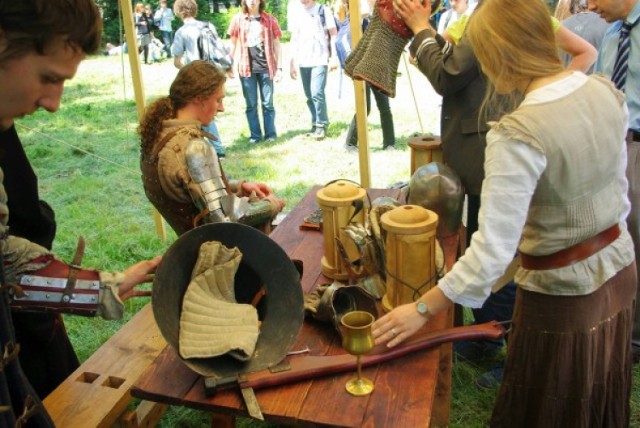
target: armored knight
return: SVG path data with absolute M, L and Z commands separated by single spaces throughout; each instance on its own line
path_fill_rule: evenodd
M 169 96 L 158 99 L 150 105 L 139 127 L 142 139 L 141 162 L 142 177 L 146 195 L 179 236 L 200 224 L 233 221 L 258 227 L 267 223 L 282 209 L 284 202 L 274 196 L 266 185 L 238 180 L 227 180 L 216 154 L 204 137 L 216 138 L 206 133 L 200 128 L 213 118 L 218 111 L 223 111 L 222 103 L 225 75 L 214 66 L 203 61 L 194 61 L 181 69 L 171 86 Z
M 143 152 L 141 160 L 142 175 L 146 195 L 179 236 L 200 223 L 212 223 L 234 221 L 256 226 L 270 220 L 281 208 L 274 196 L 267 196 L 261 200 L 253 194 L 246 197 L 240 180 L 227 180 L 225 176 L 217 156 L 209 143 L 204 139 L 198 123 L 176 120 L 165 121 L 163 137 L 152 153 Z

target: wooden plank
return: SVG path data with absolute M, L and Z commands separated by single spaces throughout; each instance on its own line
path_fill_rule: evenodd
M 159 331 L 152 314 L 151 305 L 148 304 L 104 344 L 57 388 L 45 398 L 44 405 L 57 426 L 72 427 L 100 427 L 112 425 L 125 410 L 131 399 L 130 388 L 140 375 L 154 360 L 166 344 Z
M 194 384 L 200 380 L 201 376 L 186 366 L 170 346 L 166 346 L 165 348 L 153 362 L 142 374 L 132 388 L 131 392 L 134 397 L 171 404 L 182 404 L 180 397 L 187 393 Z M 175 397 L 168 400 L 165 397 Z

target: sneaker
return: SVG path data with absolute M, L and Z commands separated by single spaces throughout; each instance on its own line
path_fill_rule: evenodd
M 386 144 L 388 145 L 383 145 L 382 150 L 395 150 L 395 144 Z
M 315 125 L 314 127 L 313 125 L 309 131 L 305 133 L 305 136 L 310 137 L 312 137 L 315 133 L 316 129 Z
M 321 127 L 316 127 L 315 130 L 311 136 L 313 138 L 317 140 L 322 140 L 326 137 L 326 133 L 325 128 Z
M 498 387 L 501 383 L 503 378 L 504 372 L 504 367 L 503 363 L 502 363 L 477 378 L 475 382 L 477 386 L 483 389 L 492 389 Z
M 276 137 L 270 137 L 265 140 L 268 143 L 272 143 L 276 141 Z
M 345 147 L 346 151 L 351 152 L 358 152 L 358 147 L 356 145 L 350 144 L 346 144 Z
M 251 144 L 256 144 L 260 141 L 259 139 L 251 138 L 249 140 L 250 145 Z

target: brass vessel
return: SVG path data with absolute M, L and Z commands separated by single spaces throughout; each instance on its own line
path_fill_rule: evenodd
M 374 321 L 374 317 L 371 313 L 364 311 L 353 311 L 344 315 L 341 320 L 342 328 L 343 332 L 342 337 L 342 346 L 349 354 L 356 355 L 357 363 L 357 377 L 349 380 L 345 386 L 347 391 L 354 396 L 362 396 L 370 394 L 374 388 L 373 381 L 362 377 L 361 362 L 360 357 L 373 349 L 374 345 L 374 341 L 372 336 L 371 327 Z

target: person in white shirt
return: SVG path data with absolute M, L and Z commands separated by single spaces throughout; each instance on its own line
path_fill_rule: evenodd
M 338 64 L 335 43 L 337 32 L 335 21 L 332 11 L 326 6 L 319 4 L 314 0 L 300 0 L 303 10 L 295 8 L 289 9 L 291 17 L 296 21 L 288 23 L 291 34 L 291 50 L 295 54 L 291 57 L 290 66 L 290 75 L 292 79 L 297 79 L 299 66 L 300 75 L 311 116 L 311 130 L 308 135 L 318 140 L 324 139 L 329 122 L 325 92 L 328 70 L 337 68 Z

